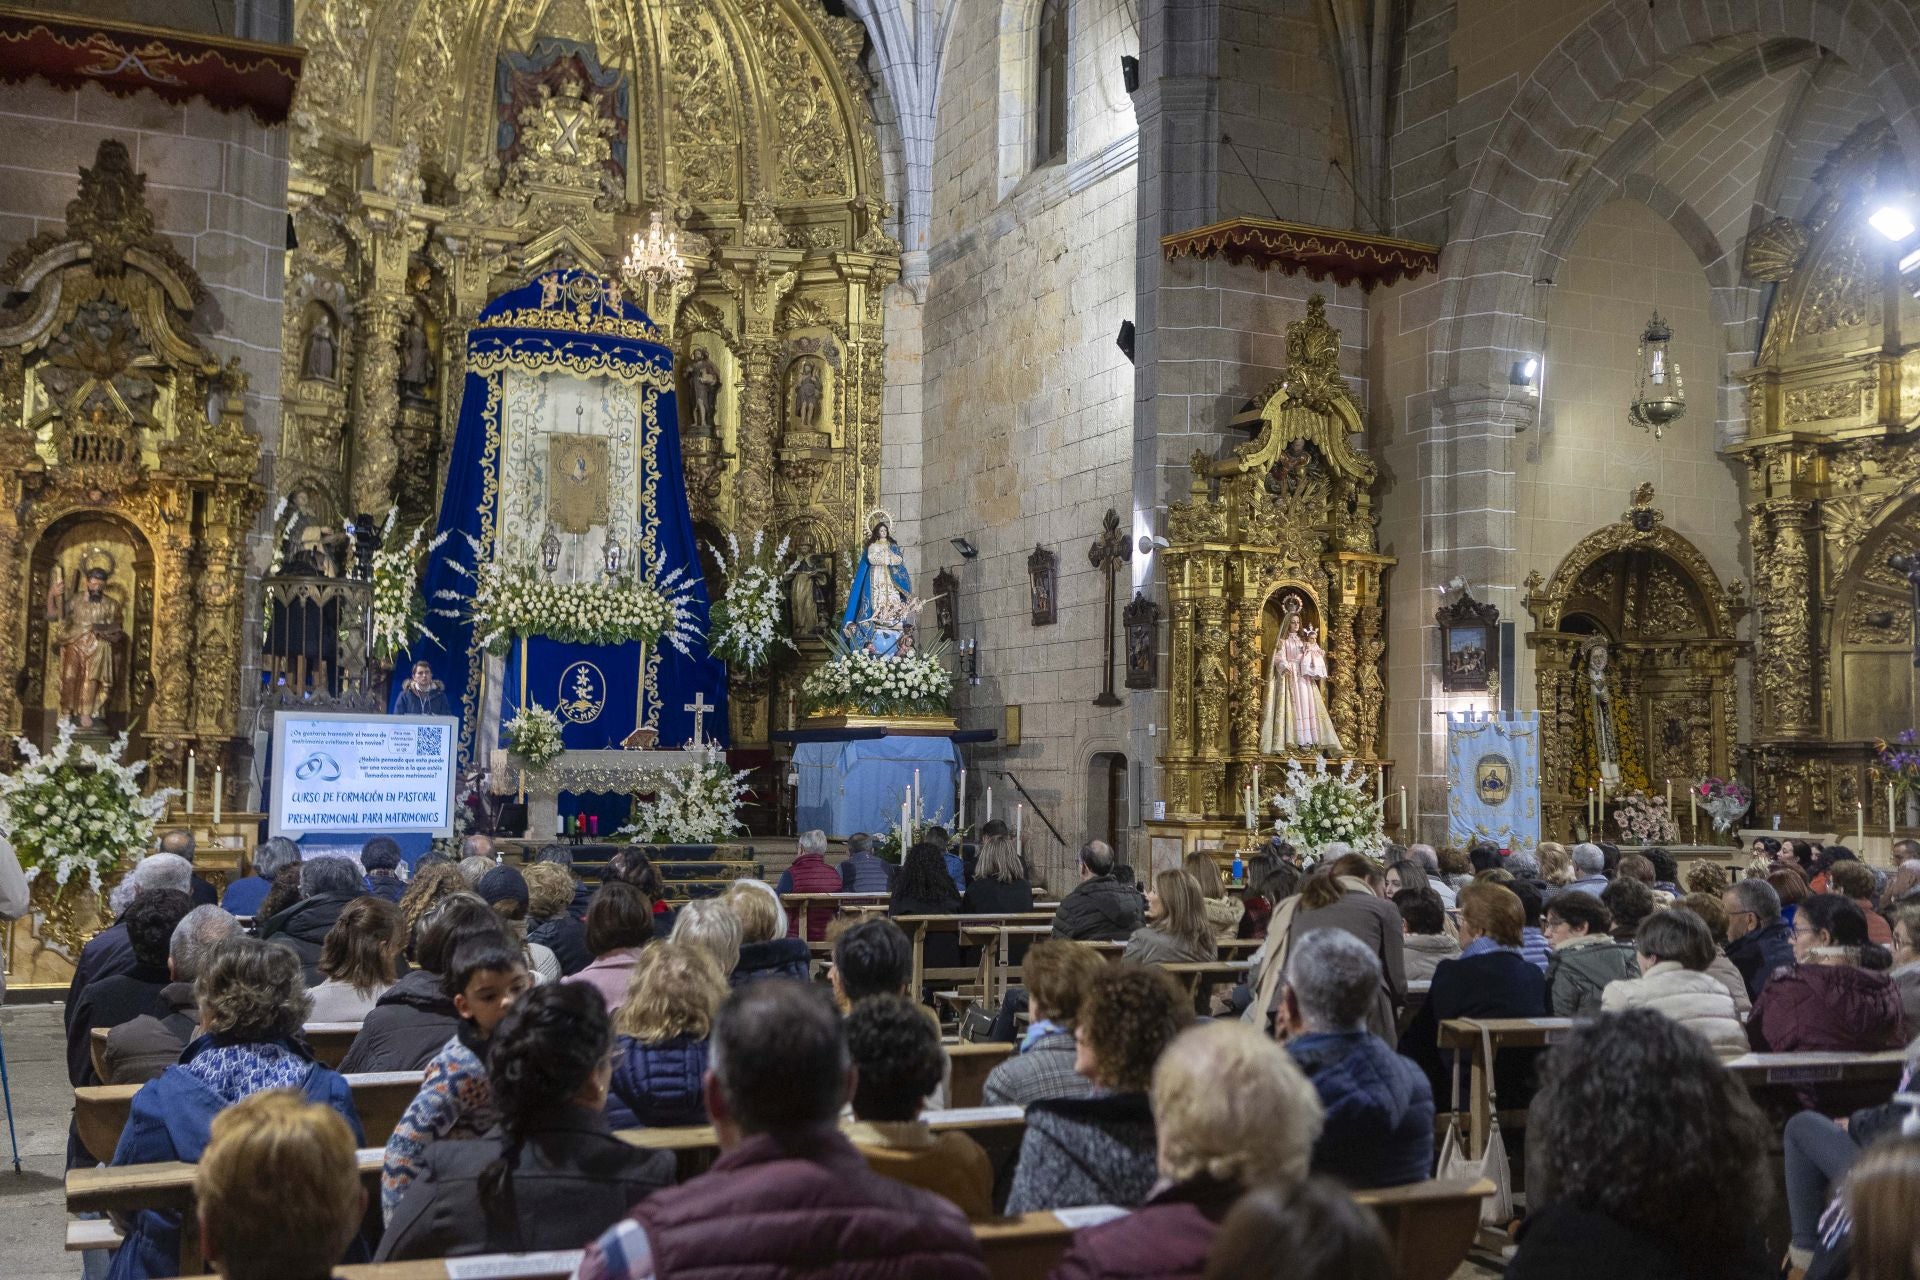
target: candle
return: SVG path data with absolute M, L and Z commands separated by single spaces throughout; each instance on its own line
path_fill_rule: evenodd
M 212 823 L 216 826 L 222 821 L 223 795 L 223 769 L 216 765 L 214 776 L 212 795 Z
M 1587 790 L 1587 801 L 1586 805 L 1589 830 L 1593 829 L 1595 817 L 1595 795 L 1594 788 L 1590 786 Z
M 1698 843 L 1698 794 L 1691 786 L 1689 790 L 1690 808 L 1690 824 L 1694 841 Z
M 1673 782 L 1670 776 L 1666 781 L 1666 805 L 1669 812 L 1673 811 Z
M 185 801 L 185 813 L 190 814 L 195 813 L 195 797 L 197 778 L 197 763 L 194 750 L 190 747 L 187 759 L 186 770 Z
M 1399 790 L 1400 828 L 1403 836 L 1408 828 L 1408 802 L 1407 789 L 1404 785 Z
M 985 792 L 985 806 L 983 823 L 993 821 L 993 789 L 989 783 Z
M 967 771 L 964 767 L 960 772 L 959 789 L 955 812 L 955 824 L 957 830 L 966 827 Z
M 910 844 L 911 818 L 911 802 L 910 795 L 903 795 L 900 824 L 901 838 L 901 851 L 903 861 Z
M 1376 801 L 1384 808 L 1384 769 L 1376 769 L 1375 777 Z
M 589 834 L 596 837 L 598 836 L 598 818 L 597 814 L 588 815 L 589 829 Z
M 1864 803 L 1856 805 L 1856 854 L 1864 848 Z
M 913 773 L 912 793 L 913 799 L 913 810 L 916 820 L 923 821 L 925 814 L 921 784 L 920 770 L 916 768 Z
M 1016 818 L 1014 831 L 1017 851 L 1024 853 L 1023 828 L 1024 803 L 1016 803 Z

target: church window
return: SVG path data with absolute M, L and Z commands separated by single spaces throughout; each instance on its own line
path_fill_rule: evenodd
M 1068 25 L 1067 0 L 1044 0 L 1040 7 L 1037 36 L 1034 125 L 1034 154 L 1036 167 L 1064 156 L 1067 140 L 1067 83 Z

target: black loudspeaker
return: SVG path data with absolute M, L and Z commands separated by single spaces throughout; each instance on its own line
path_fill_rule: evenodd
M 1119 348 L 1131 364 L 1134 360 L 1135 348 L 1135 326 L 1131 320 L 1123 320 L 1120 326 L 1116 341 Z
M 1130 55 L 1122 55 L 1121 60 L 1123 76 L 1123 83 L 1126 91 L 1130 94 L 1138 91 L 1140 84 L 1140 62 L 1138 58 Z

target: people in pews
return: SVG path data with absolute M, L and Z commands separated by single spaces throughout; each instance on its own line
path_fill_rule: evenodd
M 1302 878 L 1298 867 L 1279 854 L 1261 853 L 1248 864 L 1247 883 L 1252 887 L 1244 899 L 1245 911 L 1239 929 L 1241 939 L 1264 939 L 1275 907 L 1297 893 Z
M 704 1090 L 723 1154 L 707 1174 L 649 1196 L 587 1248 L 575 1280 L 673 1280 L 692 1275 L 750 1275 L 766 1280 L 851 1280 L 878 1275 L 939 1276 L 946 1280 L 985 1280 L 988 1272 L 963 1212 L 942 1198 L 875 1173 L 836 1127 L 855 1082 L 842 1021 L 825 995 L 798 982 L 762 982 L 734 990 L 714 1021 L 712 1065 Z
M 708 1068 L 712 1020 L 730 988 L 708 950 L 688 941 L 658 941 L 642 949 L 633 967 L 631 983 L 621 1005 L 615 1007 L 612 1090 L 607 1109 L 616 1128 L 707 1124 L 701 1083 Z
M 492 908 L 500 918 L 504 931 L 519 945 L 525 964 L 537 984 L 559 981 L 563 975 L 559 961 L 552 951 L 528 938 L 527 915 L 531 896 L 524 876 L 517 867 L 502 864 L 494 867 L 481 878 L 475 890 Z
M 1435 968 L 1443 961 L 1457 957 L 1460 950 L 1458 939 L 1446 932 L 1447 918 L 1445 909 L 1437 892 L 1430 887 L 1423 889 L 1403 889 L 1393 895 L 1392 900 L 1402 919 L 1404 932 L 1403 945 L 1406 974 L 1409 982 L 1430 982 Z
M 299 898 L 257 924 L 256 936 L 291 949 L 300 958 L 309 987 L 323 980 L 319 965 L 324 939 L 350 902 L 364 894 L 364 877 L 356 863 L 344 857 L 328 856 L 306 860 L 299 864 Z
M 677 913 L 671 936 L 671 941 L 688 943 L 706 950 L 731 986 L 731 977 L 740 959 L 742 940 L 740 918 L 724 900 L 709 898 L 690 901 Z
M 1714 953 L 1706 971 L 1722 983 L 1733 1000 L 1737 1014 L 1743 1022 L 1751 1010 L 1751 1001 L 1743 976 L 1726 954 L 1728 918 L 1719 893 L 1692 892 L 1685 896 L 1680 903 L 1700 917 L 1714 943 Z
M 1198 883 L 1185 870 L 1169 869 L 1158 872 L 1148 894 L 1145 924 L 1132 935 L 1123 954 L 1123 960 L 1144 964 L 1211 962 L 1219 955 L 1215 933 L 1208 919 Z
M 1643 881 L 1630 877 L 1622 876 L 1615 879 L 1601 895 L 1601 901 L 1612 914 L 1611 936 L 1618 942 L 1632 944 L 1641 923 L 1655 911 L 1656 905 L 1652 889 Z
M 557 984 L 527 992 L 504 1017 L 488 1045 L 487 1069 L 498 1126 L 478 1140 L 438 1141 L 429 1145 L 382 1238 L 377 1261 L 581 1248 L 643 1198 L 674 1181 L 675 1159 L 671 1152 L 642 1150 L 615 1138 L 604 1111 L 610 1092 L 612 1031 L 604 1004 L 595 988 L 581 984 Z
M 1597 898 L 1610 883 L 1605 873 L 1606 863 L 1606 854 L 1598 843 L 1584 842 L 1572 846 L 1568 853 L 1576 876 L 1565 887 L 1570 890 L 1586 893 Z
M 847 838 L 847 855 L 838 869 L 840 883 L 837 891 L 847 893 L 882 894 L 889 893 L 899 867 L 873 854 L 873 836 L 864 832 L 857 832 Z
M 192 871 L 191 864 L 172 854 L 154 853 L 139 861 L 110 897 L 116 921 L 87 941 L 77 959 L 64 1006 L 65 1016 L 69 1022 L 84 990 L 93 981 L 126 973 L 135 966 L 124 913 L 138 897 L 149 891 L 172 890 L 188 895 Z
M 1861 952 L 1867 944 L 1864 914 L 1850 899 L 1837 894 L 1815 894 L 1802 901 L 1796 914 L 1791 937 L 1796 966 L 1775 974 L 1755 1002 L 1746 1030 L 1756 1052 L 1846 1051 L 1863 1052 L 1899 1048 L 1904 1042 L 1902 1005 L 1897 987 L 1887 973 L 1862 968 Z
M 246 937 L 234 937 L 218 946 L 195 984 L 200 1016 L 199 1032 L 177 1062 L 137 1091 L 111 1164 L 121 1166 L 199 1160 L 208 1143 L 214 1119 L 223 1109 L 263 1090 L 293 1090 L 338 1112 L 351 1129 L 355 1146 L 364 1139 L 346 1080 L 312 1060 L 299 1033 L 310 1007 L 299 961 L 289 949 Z M 180 1216 L 178 1211 L 141 1210 L 123 1224 L 123 1243 L 113 1254 L 109 1280 L 139 1280 L 178 1274 Z
M 365 873 L 364 886 L 368 894 L 396 903 L 403 897 L 408 883 L 400 870 L 403 859 L 398 842 L 388 836 L 375 836 L 363 844 L 360 863 Z
M 1890 958 L 1893 964 L 1889 974 L 1900 994 L 1906 1027 L 1910 1033 L 1920 1035 L 1920 901 L 1903 901 L 1892 904 L 1887 913 L 1891 928 Z
M 397 979 L 396 965 L 407 941 L 403 918 L 395 902 L 367 894 L 350 902 L 325 937 L 318 966 L 324 980 L 312 988 L 312 1022 L 362 1023 L 382 995 L 392 988 Z
M 786 915 L 771 887 L 759 880 L 737 880 L 721 898 L 740 920 L 740 954 L 729 976 L 730 985 L 737 988 L 754 982 L 783 978 L 806 981 L 810 975 L 811 955 L 806 941 L 786 936 Z
M 949 871 L 944 850 L 929 840 L 914 844 L 908 851 L 892 888 L 887 915 L 894 916 L 949 915 L 958 913 L 962 906 L 962 896 Z M 954 968 L 962 963 L 959 934 L 950 930 L 928 931 L 922 945 L 922 963 L 928 969 Z
M 1088 1097 L 1046 1099 L 1028 1105 L 1026 1128 L 1006 1209 L 1011 1214 L 1095 1204 L 1134 1206 L 1145 1200 L 1156 1182 L 1156 1131 L 1147 1093 L 1155 1065 L 1164 1049 L 1192 1017 L 1187 994 L 1157 968 L 1123 963 L 1109 966 L 1090 981 L 1075 1025 L 1076 1069 L 1093 1087 Z
M 1246 908 L 1237 896 L 1229 894 L 1218 864 L 1210 853 L 1195 851 L 1183 860 L 1182 869 L 1193 878 L 1200 890 L 1207 921 L 1218 942 L 1232 941 L 1239 937 L 1239 927 Z
M 1034 900 L 1034 890 L 1024 862 L 1012 837 L 1008 835 L 983 836 L 967 888 L 962 897 L 960 912 L 972 914 L 1004 914 L 1032 912 Z M 1017 946 L 1012 953 L 1016 959 L 1020 953 Z
M 846 1014 L 868 999 L 884 996 L 911 996 L 912 946 L 904 932 L 889 919 L 866 919 L 837 933 L 828 974 L 837 1007 Z M 951 1076 L 951 1061 L 943 1049 L 936 1086 L 925 1096 L 924 1104 L 929 1110 L 946 1108 Z M 938 1018 L 926 1006 L 917 1006 L 930 1025 L 938 1029 Z
M 1850 898 L 1861 910 L 1866 921 L 1868 942 L 1881 946 L 1889 946 L 1893 940 L 1888 921 L 1874 909 L 1874 899 L 1877 888 L 1874 871 L 1857 860 L 1848 859 L 1833 863 L 1828 873 L 1830 891 Z
M 1565 1041 L 1548 1051 L 1527 1131 L 1527 1191 L 1530 1209 L 1507 1273 L 1508 1280 L 1615 1280 L 1630 1276 L 1682 1280 L 1770 1280 L 1778 1273 L 1766 1255 L 1761 1225 L 1772 1195 L 1767 1123 L 1740 1083 L 1723 1067 L 1705 1040 L 1652 1010 L 1636 1009 L 1575 1023 Z
M 794 893 L 831 893 L 841 891 L 841 873 L 824 861 L 829 844 L 824 830 L 814 829 L 799 834 L 796 844 L 797 852 L 793 863 L 780 875 L 775 891 L 782 896 Z M 807 941 L 817 943 L 825 940 L 825 932 L 832 915 L 831 911 L 816 910 L 807 913 Z M 797 917 L 789 922 L 788 936 L 798 936 L 799 921 Z
M 1086 1097 L 1094 1086 L 1074 1069 L 1077 1053 L 1074 1030 L 1091 979 L 1106 970 L 1108 961 L 1087 944 L 1050 938 L 1034 945 L 1027 953 L 1023 970 L 1031 1021 L 1014 1055 L 994 1068 L 984 1083 L 983 1100 L 987 1106 L 1026 1106 L 1045 1099 Z
M 1317 928 L 1339 928 L 1355 936 L 1382 960 L 1382 982 L 1368 1021 L 1371 1029 L 1385 1040 L 1395 1035 L 1397 1011 L 1407 1002 L 1403 932 L 1400 915 L 1391 903 L 1378 896 L 1379 873 L 1363 855 L 1349 853 L 1339 857 L 1304 882 L 1298 906 L 1292 918 L 1289 936 L 1298 936 Z M 1277 1003 L 1277 982 L 1272 996 Z
M 1374 1211 L 1357 1203 L 1342 1189 L 1328 1179 L 1312 1178 L 1289 1194 L 1276 1187 L 1260 1187 L 1248 1192 L 1225 1218 L 1209 1252 L 1202 1280 L 1396 1280 L 1399 1274 L 1390 1243 Z
M 1602 1008 L 1609 1012 L 1648 1007 L 1701 1034 L 1722 1058 L 1740 1057 L 1749 1051 L 1748 1036 L 1725 986 L 1706 970 L 1716 953 L 1706 923 L 1685 906 L 1654 913 L 1638 930 L 1634 947 L 1641 976 L 1610 982 L 1603 992 Z
M 974 1138 L 956 1129 L 934 1134 L 920 1117 L 926 1098 L 940 1087 L 947 1065 L 937 1027 L 921 1008 L 901 995 L 877 995 L 857 1002 L 846 1017 L 846 1033 L 856 1081 L 852 1099 L 853 1120 L 846 1135 L 874 1171 L 939 1195 L 975 1219 L 992 1216 L 993 1169 L 984 1150 Z
M 1244 1191 L 1260 1186 L 1288 1194 L 1305 1182 L 1323 1117 L 1311 1084 L 1282 1050 L 1254 1028 L 1235 1022 L 1210 1022 L 1183 1031 L 1165 1052 L 1152 1074 L 1151 1105 L 1158 1136 L 1157 1163 L 1159 1182 L 1152 1194 L 1129 1216 L 1081 1231 L 1052 1274 L 1052 1280 L 1127 1280 L 1151 1277 L 1199 1277 L 1223 1220 Z
M 1640 976 L 1632 945 L 1616 941 L 1611 934 L 1613 914 L 1598 896 L 1571 887 L 1555 895 L 1546 906 L 1544 933 L 1554 949 L 1546 971 L 1546 990 L 1552 1017 L 1590 1016 L 1600 1010 L 1603 993 L 1607 983 Z
M 193 986 L 216 946 L 241 932 L 237 918 L 221 907 L 203 906 L 194 908 L 175 927 L 169 942 L 166 965 L 170 980 L 158 993 L 159 1008 L 114 1027 L 108 1033 L 103 1056 L 107 1084 L 144 1084 L 178 1061 L 182 1051 L 195 1036 L 201 1019 Z
M 476 896 L 464 892 L 442 899 L 411 928 L 410 970 L 374 1003 L 340 1065 L 343 1072 L 356 1073 L 421 1070 L 442 1049 L 460 1026 L 460 1018 L 446 989 L 446 968 L 455 950 L 468 939 L 503 937 L 497 916 Z
M 274 879 L 285 866 L 298 863 L 301 859 L 299 845 L 285 837 L 275 837 L 260 843 L 252 853 L 250 874 L 237 878 L 227 886 L 219 904 L 237 916 L 254 916 Z
M 1398 1041 L 1399 1052 L 1423 1067 L 1435 1099 L 1450 1099 L 1451 1052 L 1444 1055 L 1436 1045 L 1440 1023 L 1454 1018 L 1492 1019 L 1538 1017 L 1547 1015 L 1546 979 L 1521 953 L 1523 910 L 1517 896 L 1501 885 L 1475 881 L 1459 891 L 1461 957 L 1437 965 L 1427 998 Z M 1501 1055 L 1495 1065 L 1495 1089 L 1504 1107 L 1523 1106 L 1529 1091 L 1533 1055 L 1511 1052 Z M 1464 1096 L 1456 1102 L 1464 1108 Z
M 1750 998 L 1756 1000 L 1774 973 L 1794 963 L 1792 928 L 1783 920 L 1781 901 L 1777 892 L 1766 880 L 1750 877 L 1738 881 L 1722 895 L 1722 903 L 1728 919 L 1728 939 L 1726 954 L 1743 976 Z
M 1550 963 L 1553 948 L 1546 938 L 1542 927 L 1545 907 L 1542 882 L 1530 879 L 1518 879 L 1506 886 L 1521 900 L 1524 920 L 1522 954 L 1544 974 Z
M 533 859 L 533 865 L 550 864 L 564 870 L 573 884 L 572 898 L 567 909 L 567 914 L 582 925 L 595 887 L 584 883 L 575 872 L 570 848 L 566 844 L 552 843 L 539 848 Z
M 472 894 L 472 889 L 456 864 L 440 859 L 430 859 L 422 862 L 415 872 L 398 905 L 406 922 L 410 936 L 416 936 L 420 920 L 438 903 L 455 894 Z
M 514 1004 L 533 984 L 517 945 L 504 934 L 497 931 L 464 940 L 451 955 L 444 977 L 444 988 L 461 1020 L 457 1032 L 426 1065 L 420 1089 L 386 1144 L 381 1181 L 382 1216 L 390 1221 L 407 1187 L 419 1171 L 427 1145 L 444 1139 L 483 1136 L 497 1120 L 485 1058 L 489 1041 Z
M 67 1012 L 67 1063 L 70 1083 L 77 1087 L 100 1083 L 92 1065 L 91 1033 L 95 1027 L 114 1028 L 143 1015 L 162 1016 L 170 1009 L 160 996 L 170 980 L 168 961 L 171 938 L 179 924 L 194 908 L 188 895 L 176 890 L 161 890 L 141 894 L 122 915 L 134 963 L 127 972 L 95 980 L 82 991 L 76 1006 Z
M 1090 840 L 1079 852 L 1079 882 L 1064 896 L 1055 914 L 1052 929 L 1053 937 L 1081 941 L 1126 941 L 1145 922 L 1142 900 L 1133 886 L 1123 883 L 1114 875 L 1116 859 L 1113 850 L 1104 841 Z
M 625 883 L 614 881 L 602 886 L 589 909 L 586 924 L 586 945 L 595 958 L 587 967 L 564 981 L 595 987 L 610 1010 L 624 1005 L 637 961 L 643 949 L 654 939 L 655 921 L 645 894 Z
M 1792 926 L 1799 904 L 1813 892 L 1804 874 L 1794 866 L 1784 865 L 1775 868 L 1766 874 L 1766 882 L 1775 890 L 1781 905 L 1781 915 L 1788 927 Z
M 194 1188 L 203 1257 L 224 1280 L 329 1280 L 360 1225 L 367 1202 L 355 1159 L 355 1133 L 334 1110 L 282 1090 L 253 1094 L 219 1113 L 212 1122 L 210 1139 L 195 1171 Z
M 1848 1244 L 1843 1213 L 1833 1212 L 1832 1195 L 1868 1148 L 1899 1142 L 1911 1108 L 1897 1098 L 1909 1091 L 1920 1070 L 1920 1040 L 1907 1045 L 1907 1058 L 1892 1100 L 1856 1110 L 1837 1121 L 1816 1110 L 1804 1110 L 1787 1119 L 1783 1134 L 1785 1188 L 1791 1232 L 1788 1261 L 1792 1267 L 1833 1280 L 1846 1276 Z
M 603 882 L 622 881 L 641 891 L 651 904 L 655 917 L 656 933 L 663 934 L 670 932 L 673 923 L 674 911 L 668 900 L 664 879 L 642 846 L 629 844 L 609 859 L 603 871 Z M 777 908 L 779 900 L 772 888 L 761 881 L 742 881 L 756 885 L 774 899 Z M 786 932 L 783 912 L 781 918 L 781 934 Z
M 536 862 L 524 868 L 523 873 L 528 889 L 528 941 L 545 947 L 553 953 L 564 977 L 576 974 L 592 962 L 593 956 L 587 945 L 585 923 L 574 918 L 569 909 L 577 886 L 567 868 L 553 862 Z
M 1279 1021 L 1287 1051 L 1312 1082 L 1325 1118 L 1313 1152 L 1313 1171 L 1355 1187 L 1397 1186 L 1427 1179 L 1433 1167 L 1434 1093 L 1423 1070 L 1369 1030 L 1366 1020 L 1380 982 L 1380 961 L 1370 949 L 1342 930 L 1321 929 L 1299 936 L 1288 959 Z

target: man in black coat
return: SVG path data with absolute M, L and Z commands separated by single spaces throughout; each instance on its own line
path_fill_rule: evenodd
M 1756 1000 L 1776 970 L 1794 965 L 1791 929 L 1782 918 L 1781 904 L 1777 892 L 1763 879 L 1748 876 L 1722 893 L 1722 904 L 1728 915 L 1728 937 L 1725 953 L 1743 975 L 1750 998 Z
M 141 894 L 122 916 L 134 962 L 128 972 L 94 981 L 82 992 L 76 1007 L 68 1013 L 67 1055 L 70 1083 L 77 1087 L 100 1083 L 91 1060 L 91 1033 L 95 1027 L 112 1028 L 142 1015 L 163 1016 L 168 1010 L 159 995 L 170 979 L 167 963 L 170 941 L 176 926 L 194 907 L 187 894 L 174 890 L 158 890 Z
M 1121 882 L 1114 877 L 1115 855 L 1110 845 L 1094 839 L 1083 846 L 1079 856 L 1080 881 L 1059 904 L 1052 927 L 1053 937 L 1081 941 L 1124 941 L 1144 924 L 1144 901 L 1136 887 Z
M 299 955 L 310 987 L 322 980 L 318 967 L 323 941 L 349 902 L 366 893 L 359 866 L 345 858 L 321 856 L 302 861 L 300 872 L 301 899 L 259 924 L 258 937 L 290 948 Z
M 165 889 L 190 893 L 191 864 L 176 855 L 156 853 L 148 856 L 135 866 L 122 887 L 131 891 L 118 909 L 123 917 L 85 943 L 77 962 L 65 1003 L 65 1018 L 69 1027 L 84 990 L 93 982 L 130 972 L 136 964 L 123 915 L 129 905 L 144 893 Z
M 397 871 L 403 859 L 399 844 L 390 837 L 376 836 L 366 842 L 361 853 L 361 864 L 365 872 L 365 889 L 367 894 L 397 903 L 406 891 L 407 883 Z

